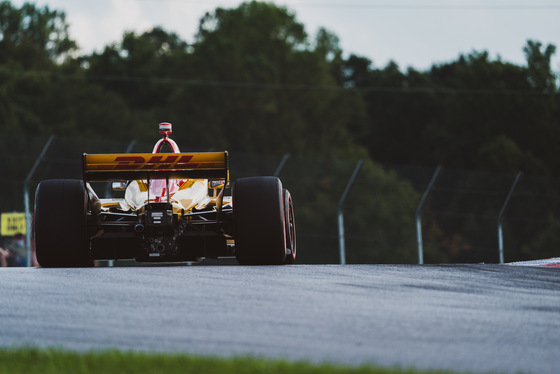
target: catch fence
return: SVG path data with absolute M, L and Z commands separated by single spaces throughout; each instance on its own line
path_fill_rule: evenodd
M 368 161 L 360 165 L 359 160 L 319 159 L 292 156 L 288 154 L 270 155 L 245 154 L 230 150 L 230 175 L 232 180 L 247 176 L 278 175 L 293 196 L 297 226 L 298 263 L 341 263 L 341 244 L 344 245 L 344 263 L 419 263 L 419 243 L 424 263 L 498 263 L 501 225 L 503 256 L 505 262 L 560 256 L 560 179 L 552 177 L 456 169 L 441 167 L 435 178 L 437 166 L 397 165 L 383 165 Z M 58 178 L 82 178 L 81 153 L 102 153 L 151 152 L 153 144 L 138 142 L 122 142 L 103 139 L 81 139 L 54 137 L 50 143 L 48 137 L 34 136 L 23 137 L 4 134 L 0 138 L 0 154 L 3 161 L 0 165 L 0 212 L 23 212 L 25 208 L 24 189 L 28 188 L 32 210 L 34 190 L 40 180 Z M 195 146 L 181 146 L 183 152 L 209 151 Z M 109 187 L 97 192 L 107 198 L 112 192 Z M 342 215 L 343 219 L 342 232 L 339 223 Z

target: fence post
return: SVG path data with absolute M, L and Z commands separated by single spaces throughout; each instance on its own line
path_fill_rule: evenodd
M 126 153 L 131 153 L 133 149 L 136 144 L 136 140 L 132 139 L 134 140 L 131 140 L 125 152 Z M 105 194 L 108 199 L 111 196 L 112 184 L 113 183 L 107 183 L 106 187 L 106 191 Z M 107 263 L 107 267 L 113 267 L 114 265 L 114 260 L 108 260 Z
M 511 187 L 504 203 L 499 213 L 498 218 L 498 233 L 499 255 L 499 263 L 502 264 L 504 263 L 504 258 L 503 235 L 503 226 L 502 228 L 503 215 L 507 206 L 516 187 L 523 172 L 519 172 L 516 177 Z
M 51 135 L 42 150 L 39 156 L 36 160 L 32 168 L 28 174 L 24 182 L 24 201 L 26 224 L 26 240 L 25 247 L 26 245 L 27 266 L 30 267 L 31 265 L 31 251 L 32 217 L 29 199 L 29 184 L 36 170 L 44 157 L 44 156 L 51 144 L 54 139 L 54 135 Z
M 106 184 L 105 191 L 105 198 L 111 198 L 112 184 L 111 182 L 107 182 Z M 127 148 L 125 151 L 125 153 L 131 153 L 133 149 L 136 144 L 136 140 L 132 139 L 134 140 L 131 140 L 127 147 Z
M 422 229 L 421 226 L 421 212 L 424 204 L 439 174 L 442 167 L 438 165 L 429 183 L 419 204 L 416 211 L 416 228 L 417 234 L 418 256 L 418 264 L 424 264 L 423 255 Z
M 126 153 L 131 153 L 133 148 L 136 144 L 136 140 L 133 139 L 129 144 L 125 152 Z
M 341 266 L 346 264 L 345 243 L 345 237 L 343 217 L 343 206 L 348 194 L 350 189 L 354 182 L 364 162 L 362 158 L 358 162 L 350 179 L 347 184 L 345 189 L 339 201 L 338 206 L 338 229 L 339 239 L 340 261 Z
M 273 176 L 278 177 L 280 173 L 284 167 L 287 161 L 290 157 L 291 155 L 288 153 L 286 153 L 283 157 L 280 163 L 274 173 Z

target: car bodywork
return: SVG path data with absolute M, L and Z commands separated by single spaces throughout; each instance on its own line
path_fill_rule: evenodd
M 236 257 L 241 264 L 275 264 L 292 263 L 295 259 L 295 224 L 291 197 L 287 189 L 283 188 L 279 179 L 274 177 L 255 177 L 239 179 L 230 190 L 228 152 L 181 153 L 176 143 L 170 138 L 171 124 L 165 123 L 159 125 L 163 138 L 157 142 L 152 153 L 122 154 L 83 154 L 83 180 L 54 180 L 41 182 L 37 188 L 35 208 L 35 231 L 38 261 L 43 266 L 91 266 L 94 260 L 135 259 L 142 262 L 156 262 L 199 261 L 204 258 Z M 75 220 L 56 225 L 47 217 L 55 204 L 63 205 L 69 216 L 74 216 Z M 112 183 L 112 189 L 121 192 L 121 197 L 99 198 L 93 186 L 98 184 L 105 185 Z M 68 228 L 74 227 L 78 234 L 69 233 Z M 163 153 L 167 147 L 170 153 Z

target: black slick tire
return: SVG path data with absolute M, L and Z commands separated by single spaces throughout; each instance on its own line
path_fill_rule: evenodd
M 87 207 L 88 199 L 83 180 L 57 179 L 59 180 L 45 180 L 38 185 L 35 196 L 35 243 L 37 260 L 42 267 L 89 267 L 94 265 L 91 255 L 89 239 L 87 233 Z
M 233 197 L 234 232 L 235 237 L 236 256 L 239 263 L 245 265 L 277 265 L 284 264 L 286 260 L 286 241 L 283 191 L 281 181 L 275 177 L 251 177 L 238 179 L 234 184 L 232 193 Z

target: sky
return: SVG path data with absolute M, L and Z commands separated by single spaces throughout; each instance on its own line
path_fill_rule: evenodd
M 351 54 L 369 58 L 375 68 L 382 68 L 391 60 L 397 63 L 402 70 L 412 67 L 418 70 L 427 70 L 434 64 L 455 61 L 460 55 L 478 51 L 488 51 L 491 58 L 522 65 L 526 64 L 523 47 L 528 39 L 539 41 L 544 45 L 553 44 L 560 48 L 560 1 L 556 0 L 287 0 L 281 1 L 273 0 L 275 4 L 287 7 L 303 25 L 312 40 L 321 26 L 338 36 L 345 58 Z M 161 26 L 167 31 L 176 33 L 187 42 L 193 42 L 201 18 L 218 7 L 235 8 L 243 1 L 237 0 L 38 0 L 29 2 L 66 12 L 71 38 L 77 41 L 83 54 L 102 50 L 107 44 L 119 42 L 125 31 L 143 32 L 155 26 Z M 560 72 L 560 49 L 552 60 L 552 70 Z M 13 0 L 12 5 L 19 6 L 23 5 L 24 0 Z

